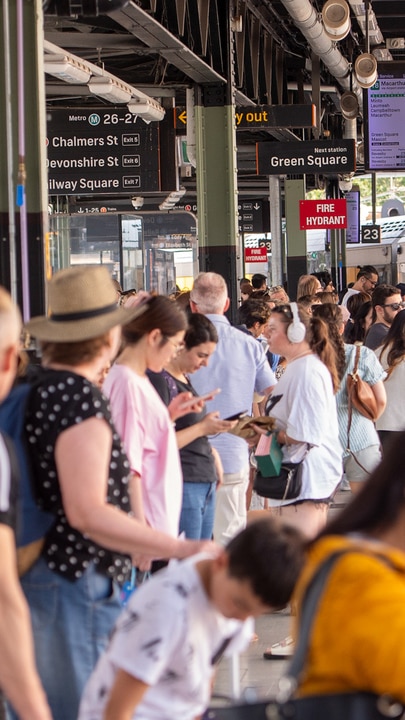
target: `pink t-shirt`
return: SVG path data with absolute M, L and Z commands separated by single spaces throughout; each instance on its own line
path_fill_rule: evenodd
M 145 518 L 150 526 L 177 537 L 182 500 L 183 482 L 179 455 L 174 428 L 167 409 L 147 377 L 139 375 L 124 365 L 115 364 L 109 372 L 102 389 L 110 401 L 112 416 L 116 428 L 122 439 L 130 464 L 131 470 L 140 475 L 141 479 Z

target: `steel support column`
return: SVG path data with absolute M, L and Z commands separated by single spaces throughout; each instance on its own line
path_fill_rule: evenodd
M 43 63 L 43 21 L 41 0 L 22 0 L 19 15 L 17 2 L 13 1 L 0 6 L 0 34 L 3 40 L 0 52 L 0 156 L 3 160 L 0 164 L 0 236 L 1 240 L 0 283 L 11 289 L 24 309 L 24 313 L 33 315 L 43 313 L 45 304 L 44 279 L 44 241 L 48 220 L 47 214 L 45 94 Z M 29 291 L 23 301 L 23 278 L 21 256 L 21 243 L 25 233 L 27 239 Z M 24 203 L 20 211 L 17 199 L 17 186 L 20 186 L 19 203 L 23 197 Z M 10 69 L 10 84 L 7 80 L 8 64 Z M 25 154 L 21 157 L 21 148 L 25 143 Z M 9 39 L 9 44 L 6 48 L 5 37 Z M 25 124 L 25 135 L 20 133 Z M 14 239 L 16 252 L 13 251 Z
M 198 230 L 200 249 L 200 266 L 201 270 L 218 272 L 225 277 L 232 302 L 233 310 L 237 308 L 237 279 L 241 256 L 238 226 L 236 151 L 235 105 L 227 99 L 224 86 L 199 88 L 199 98 L 195 107 L 197 182 Z
M 306 239 L 306 232 L 300 230 L 299 217 L 299 201 L 305 199 L 305 177 L 297 179 L 286 179 L 285 184 L 285 207 L 287 239 L 287 266 L 288 292 L 291 299 L 296 299 L 296 293 L 298 280 L 301 274 L 307 274 Z

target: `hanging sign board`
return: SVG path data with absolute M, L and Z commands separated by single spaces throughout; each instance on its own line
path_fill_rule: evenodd
M 347 219 L 346 242 L 348 244 L 353 244 L 360 243 L 360 194 L 359 190 L 353 190 L 346 193 L 345 196 L 347 207 Z
M 47 149 L 48 191 L 50 195 L 94 195 L 154 191 L 159 191 L 159 130 L 156 123 L 148 125 L 121 106 L 107 109 L 102 108 L 80 109 L 49 109 L 47 125 Z
M 266 247 L 249 248 L 245 247 L 245 263 L 267 263 L 267 251 Z
M 256 144 L 256 160 L 257 174 L 264 175 L 281 175 L 314 173 L 319 174 L 345 174 L 355 171 L 355 140 L 341 140 L 336 141 L 287 142 L 262 142 Z
M 300 229 L 303 230 L 318 228 L 325 229 L 338 229 L 347 227 L 347 208 L 345 199 L 330 199 L 328 200 L 304 200 L 300 201 Z

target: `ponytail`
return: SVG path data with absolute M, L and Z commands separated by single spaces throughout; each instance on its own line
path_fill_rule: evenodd
M 326 323 L 321 319 L 317 317 L 311 317 L 308 338 L 311 350 L 318 356 L 328 369 L 331 375 L 335 394 L 339 388 L 340 382 L 337 366 L 337 361 L 335 349 L 329 338 L 329 332 Z

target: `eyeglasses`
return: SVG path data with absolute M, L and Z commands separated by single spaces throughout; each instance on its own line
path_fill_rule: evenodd
M 405 307 L 405 303 L 403 302 L 399 303 L 385 304 L 381 307 L 389 307 L 393 309 L 395 311 L 397 311 L 404 308 Z
M 174 348 L 177 354 L 182 351 L 185 347 L 185 342 L 183 342 L 177 343 L 167 336 L 164 336 L 164 337 Z
M 371 287 L 376 287 L 376 286 L 378 282 L 379 281 L 374 281 L 368 276 L 364 276 L 367 281 L 368 279 L 368 282 L 373 286 Z

